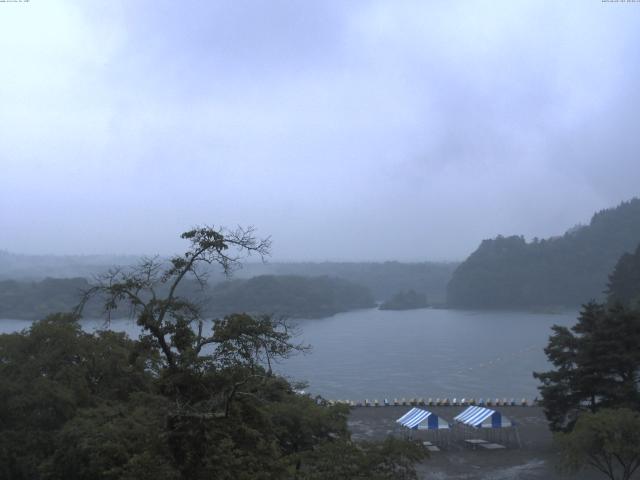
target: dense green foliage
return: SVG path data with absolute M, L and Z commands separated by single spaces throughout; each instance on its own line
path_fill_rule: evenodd
M 392 296 L 390 299 L 381 304 L 379 308 L 382 310 L 404 310 L 424 308 L 428 306 L 427 298 L 425 294 L 420 294 L 413 290 L 406 291 L 401 291 Z
M 558 433 L 555 438 L 560 450 L 562 468 L 569 472 L 578 472 L 584 467 L 588 465 L 598 470 L 612 480 L 629 480 L 640 465 L 640 413 L 624 408 L 620 409 L 604 409 L 594 413 L 587 412 L 581 415 L 571 433 Z
M 545 413 L 553 430 L 571 430 L 580 414 L 586 411 L 594 412 L 602 408 L 615 408 L 628 407 L 636 410 L 640 409 L 640 386 L 638 380 L 640 376 L 640 312 L 627 309 L 619 305 L 608 307 L 595 303 L 589 303 L 583 307 L 576 325 L 570 328 L 555 325 L 545 352 L 555 369 L 551 371 L 533 374 L 543 383 L 539 388 Z
M 450 306 L 469 308 L 515 308 L 549 306 L 575 306 L 591 300 L 601 300 L 606 287 L 608 275 L 622 254 L 634 250 L 640 241 L 640 199 L 634 199 L 615 208 L 596 213 L 588 226 L 573 228 L 561 237 L 526 242 L 522 236 L 498 237 L 492 240 L 485 240 L 471 256 L 456 269 L 447 288 L 447 301 Z
M 343 406 L 328 407 L 295 393 L 291 385 L 262 367 L 264 357 L 255 349 L 267 343 L 266 351 L 279 356 L 292 349 L 286 333 L 267 319 L 236 315 L 216 324 L 210 352 L 195 359 L 186 347 L 172 368 L 152 341 L 132 341 L 123 334 L 107 331 L 90 334 L 82 331 L 72 315 L 53 315 L 21 333 L 0 336 L 0 477 L 13 480 L 74 479 L 243 479 L 414 478 L 413 463 L 425 457 L 419 446 L 397 441 L 361 446 L 350 442 L 346 424 L 347 408 Z M 327 457 L 334 452 L 343 452 L 344 457 Z M 398 472 L 409 472 L 404 478 Z
M 163 421 L 147 409 L 158 399 L 152 392 L 150 379 L 157 361 L 153 354 L 130 341 L 122 334 L 103 332 L 92 335 L 84 334 L 72 317 L 56 315 L 34 324 L 28 332 L 0 336 L 0 450 L 0 477 L 9 479 L 64 478 L 53 473 L 64 468 L 93 468 L 88 463 L 93 463 L 97 469 L 102 460 L 97 453 L 92 460 L 78 458 L 65 467 L 68 444 L 62 435 L 72 435 L 75 429 L 82 427 L 82 419 L 78 416 L 81 411 L 86 421 L 92 416 L 96 417 L 90 428 L 95 428 L 94 434 L 109 433 L 100 427 L 118 429 L 117 425 L 103 425 L 111 417 L 106 414 L 109 409 L 114 418 L 119 418 L 121 410 L 135 415 L 130 424 L 132 428 L 139 422 L 147 423 L 147 437 L 138 439 L 139 446 L 156 435 Z M 97 447 L 112 450 L 115 457 L 121 456 L 116 450 L 126 448 L 127 437 L 111 438 Z M 144 448 L 147 456 L 151 455 L 155 441 Z M 127 457 L 135 461 L 138 451 L 126 452 Z M 116 468 L 127 468 L 121 461 Z M 158 414 L 162 411 L 160 405 L 156 405 Z M 53 472 L 49 475 L 43 475 L 45 470 Z M 165 408 L 167 402 L 160 399 Z
M 374 301 L 368 289 L 339 278 L 321 277 L 307 277 L 288 275 L 266 275 L 244 280 L 238 280 L 216 284 L 208 294 L 211 301 L 207 310 L 214 314 L 221 315 L 239 311 L 252 312 L 267 312 L 278 315 L 307 318 L 329 316 L 339 312 L 374 306 Z
M 633 309 L 640 310 L 640 244 L 634 253 L 625 253 L 619 260 L 609 278 L 608 295 L 608 302 L 612 305 L 619 303 Z
M 133 269 L 115 269 L 106 273 L 85 291 L 75 315 L 56 315 L 34 324 L 29 331 L 0 337 L 0 475 L 11 480 L 74 479 L 203 479 L 374 478 L 385 479 L 414 477 L 413 462 L 425 458 L 422 449 L 405 442 L 389 441 L 381 445 L 352 445 L 346 425 L 347 407 L 328 407 L 295 392 L 291 384 L 272 373 L 271 363 L 306 348 L 292 343 L 288 323 L 264 315 L 232 314 L 214 322 L 210 332 L 205 327 L 201 305 L 182 295 L 180 286 L 189 278 L 205 288 L 207 274 L 199 267 L 217 264 L 226 274 L 238 266 L 241 255 L 268 253 L 269 241 L 255 238 L 251 229 L 230 230 L 202 226 L 181 234 L 189 244 L 187 251 L 168 260 L 145 259 Z M 124 306 L 135 318 L 142 332 L 136 342 L 113 332 L 85 333 L 79 327 L 77 316 L 92 299 L 102 305 L 107 314 Z M 321 452 L 350 452 L 342 458 L 328 460 Z M 354 458 L 358 460 L 356 475 L 352 475 Z

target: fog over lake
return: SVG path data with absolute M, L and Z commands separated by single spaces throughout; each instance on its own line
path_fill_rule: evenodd
M 248 2 L 243 0 L 207 2 L 87 2 L 53 0 L 1 6 L 0 31 L 4 56 L 0 71 L 8 83 L 0 93 L 3 155 L 0 182 L 0 249 L 29 254 L 171 254 L 184 248 L 177 234 L 202 223 L 254 225 L 262 235 L 273 235 L 273 258 L 280 261 L 463 260 L 481 239 L 522 233 L 527 239 L 560 234 L 577 223 L 587 223 L 593 212 L 630 198 L 638 192 L 640 138 L 637 134 L 640 30 L 637 5 L 594 1 L 429 2 L 410 0 L 403 2 Z
M 549 369 L 544 351 L 553 323 L 568 326 L 575 323 L 577 312 L 557 314 L 426 309 L 402 311 L 386 311 L 368 309 L 339 314 L 328 318 L 296 321 L 300 331 L 296 341 L 312 345 L 311 353 L 293 357 L 277 366 L 276 370 L 294 380 L 305 380 L 309 383 L 308 392 L 332 399 L 369 400 L 399 397 L 482 397 L 535 398 L 538 394 L 532 372 Z M 111 329 L 125 331 L 135 337 L 139 330 L 134 321 L 122 319 L 111 321 Z M 1 320 L 0 333 L 19 330 L 29 326 L 29 322 L 17 320 Z M 104 327 L 104 320 L 84 320 L 83 325 L 88 332 Z

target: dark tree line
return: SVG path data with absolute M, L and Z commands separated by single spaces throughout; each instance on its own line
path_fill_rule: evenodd
M 608 295 L 608 300 L 609 304 L 621 304 L 636 310 L 640 310 L 640 244 L 634 253 L 626 253 L 622 255 L 609 278 Z
M 312 318 L 329 316 L 340 312 L 363 308 L 372 308 L 375 304 L 374 299 L 367 288 L 343 279 L 324 276 L 318 277 L 307 277 L 295 275 L 264 275 L 245 280 L 237 280 L 217 284 L 208 292 L 209 300 L 207 305 L 212 313 L 222 315 L 237 311 L 256 312 L 269 312 L 276 315 L 297 318 Z
M 50 277 L 40 281 L 32 281 L 0 280 L 0 318 L 36 320 L 41 319 L 52 312 L 67 312 L 72 311 L 78 301 L 79 294 L 90 286 L 88 281 L 84 278 L 54 279 Z M 96 315 L 100 314 L 99 308 L 94 310 Z
M 313 318 L 329 316 L 341 312 L 362 308 L 372 308 L 376 303 L 367 288 L 340 278 L 328 277 L 308 277 L 293 275 L 263 275 L 247 279 L 236 279 L 202 287 L 195 278 L 187 278 L 181 281 L 177 291 L 183 297 L 194 303 L 199 304 L 202 314 L 212 317 L 238 312 L 259 313 L 268 312 L 278 316 L 286 316 L 294 318 Z M 70 311 L 75 307 L 79 293 L 91 285 L 85 278 L 61 279 L 48 278 L 38 282 L 0 281 L 0 318 L 25 319 L 33 320 L 42 318 L 52 311 Z M 89 301 L 83 310 L 86 317 L 99 317 L 102 313 L 102 305 L 95 301 Z M 167 295 L 170 285 L 157 285 L 156 294 Z M 129 312 L 121 306 L 119 310 L 111 313 L 125 317 Z
M 87 280 L 105 271 L 108 265 L 134 265 L 139 259 L 135 257 L 35 256 L 16 255 L 0 251 L 0 318 L 22 318 L 34 320 L 41 318 L 52 311 L 65 311 L 75 304 L 75 296 L 78 290 L 87 287 Z M 411 289 L 427 293 L 431 302 L 441 305 L 445 302 L 446 285 L 458 263 L 432 262 L 403 263 L 399 262 L 297 262 L 293 263 L 271 262 L 247 262 L 234 276 L 237 283 L 256 277 L 327 277 L 347 282 L 366 288 L 377 301 L 387 299 L 397 292 Z M 285 294 L 287 286 L 282 284 L 283 289 L 274 288 L 275 300 L 269 299 L 270 304 L 283 305 L 295 312 L 296 303 L 290 304 Z M 213 295 L 216 285 L 227 281 L 223 272 L 211 267 L 208 273 L 211 287 L 206 294 Z M 198 285 L 187 280 L 181 286 L 184 294 L 198 294 Z M 325 309 L 311 309 L 310 317 L 319 316 Z M 318 288 L 323 289 L 322 285 L 308 284 L 311 294 Z M 91 315 L 95 308 L 90 303 L 85 309 L 86 315 Z M 260 311 L 274 311 L 266 307 Z
M 634 250 L 640 240 L 640 199 L 634 199 L 615 208 L 595 213 L 589 225 L 572 229 L 560 237 L 526 242 L 522 236 L 498 237 L 492 240 L 484 240 L 475 252 L 456 269 L 447 287 L 447 301 L 450 306 L 469 308 L 515 308 L 549 306 L 578 306 L 591 299 L 602 301 L 609 274 L 622 254 Z

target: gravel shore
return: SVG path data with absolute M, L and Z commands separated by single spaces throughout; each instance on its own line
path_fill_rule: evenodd
M 519 444 L 515 435 L 497 437 L 497 433 L 488 431 L 472 434 L 474 438 L 487 438 L 508 447 L 500 450 L 486 450 L 468 445 L 460 433 L 450 435 L 448 444 L 445 436 L 441 435 L 436 443 L 433 432 L 412 432 L 413 438 L 431 441 L 440 445 L 441 450 L 433 453 L 418 469 L 421 479 L 428 480 L 457 479 L 507 480 L 516 479 L 528 480 L 547 479 L 574 479 L 595 480 L 603 478 L 598 472 L 585 470 L 574 476 L 561 475 L 555 467 L 557 455 L 553 450 L 552 436 L 541 408 L 537 407 L 494 407 L 517 424 Z M 386 406 L 384 407 L 357 407 L 352 409 L 349 419 L 349 426 L 354 440 L 363 440 L 384 439 L 387 435 L 406 436 L 407 432 L 394 421 L 413 407 L 407 406 Z M 466 407 L 422 407 L 435 413 L 449 422 Z

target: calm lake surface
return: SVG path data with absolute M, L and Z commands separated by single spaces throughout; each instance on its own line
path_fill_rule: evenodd
M 552 324 L 569 326 L 576 322 L 577 312 L 550 314 L 518 312 L 488 312 L 430 309 L 403 311 L 384 311 L 369 309 L 339 314 L 329 318 L 297 321 L 300 333 L 296 341 L 312 345 L 311 353 L 296 356 L 278 365 L 276 370 L 293 380 L 306 380 L 309 384 L 307 391 L 331 399 L 346 399 L 355 400 L 412 397 L 448 397 L 535 398 L 538 394 L 532 371 L 543 371 L 549 368 L 543 349 L 546 345 Z M 29 327 L 30 322 L 18 320 L 0 320 L 0 333 L 16 331 Z M 131 320 L 113 320 L 111 329 L 128 332 L 132 336 L 138 336 L 138 327 Z M 82 326 L 89 332 L 104 326 L 102 320 L 85 320 Z

